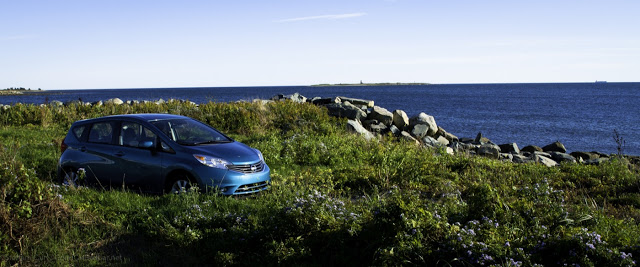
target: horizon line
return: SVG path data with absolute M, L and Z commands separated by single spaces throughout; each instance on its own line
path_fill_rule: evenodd
M 112 90 L 146 89 L 178 89 L 201 88 L 232 88 L 255 87 L 307 87 L 321 85 L 326 85 L 330 86 L 334 85 L 341 86 L 339 85 L 346 86 L 352 85 L 357 86 L 375 86 L 375 84 L 388 84 L 392 86 L 395 84 L 406 84 L 404 85 L 418 84 L 426 86 L 433 85 L 452 85 L 495 84 L 592 84 L 597 82 L 595 81 L 573 81 L 569 82 L 462 82 L 458 83 L 454 82 L 448 83 L 411 82 L 377 82 L 365 83 L 361 85 L 358 83 L 326 83 L 310 84 L 288 85 L 240 85 L 218 86 L 179 86 L 157 87 L 114 87 L 92 88 L 63 88 L 41 89 L 42 90 Z M 605 81 L 597 80 L 598 82 L 611 83 L 640 83 L 640 81 L 624 81 L 620 82 L 614 81 Z M 38 91 L 38 89 L 34 89 L 27 87 L 22 87 L 34 91 Z M 0 90 L 5 90 L 10 88 L 4 88 Z M 14 88 L 21 88 L 19 87 L 11 87 Z

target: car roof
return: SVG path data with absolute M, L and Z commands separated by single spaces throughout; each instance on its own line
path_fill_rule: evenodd
M 167 120 L 172 119 L 190 119 L 189 117 L 178 115 L 171 114 L 153 113 L 144 113 L 140 114 L 133 114 L 113 115 L 83 120 L 77 122 L 86 122 L 102 120 L 117 119 L 115 120 L 122 119 L 137 119 L 145 121 Z

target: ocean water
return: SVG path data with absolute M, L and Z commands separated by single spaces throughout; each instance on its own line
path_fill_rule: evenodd
M 598 151 L 606 153 L 617 153 L 617 145 L 614 139 L 614 129 L 625 141 L 624 154 L 640 155 L 640 83 L 538 83 L 533 84 L 464 84 L 424 85 L 315 87 L 303 86 L 251 87 L 171 88 L 77 90 L 49 90 L 36 94 L 12 96 L 0 96 L 0 103 L 9 104 L 18 102 L 40 104 L 53 100 L 68 101 L 72 100 L 95 101 L 117 97 L 125 100 L 187 99 L 196 103 L 237 101 L 258 98 L 266 99 L 280 93 L 285 94 L 299 93 L 307 97 L 319 96 L 323 97 L 344 96 L 374 100 L 376 104 L 389 110 L 402 109 L 410 116 L 423 112 L 435 117 L 437 124 L 457 136 L 473 138 L 480 132 L 497 144 L 516 142 L 520 148 L 530 144 L 541 146 L 557 141 L 562 142 L 569 151 Z

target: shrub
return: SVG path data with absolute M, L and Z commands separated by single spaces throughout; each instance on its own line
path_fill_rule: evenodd
M 46 260 L 41 257 L 25 257 L 33 248 L 38 246 L 41 241 L 46 239 L 63 229 L 70 212 L 66 205 L 60 201 L 61 195 L 57 195 L 53 188 L 39 179 L 33 169 L 27 167 L 16 159 L 15 152 L 16 148 L 0 146 L 0 234 L 0 258 L 9 263 L 38 263 L 39 259 Z

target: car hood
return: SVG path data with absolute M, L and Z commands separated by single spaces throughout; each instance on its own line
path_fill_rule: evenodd
M 250 164 L 258 162 L 260 159 L 257 152 L 252 148 L 242 143 L 234 141 L 230 143 L 208 144 L 204 145 L 192 146 L 186 147 L 190 150 L 195 154 L 200 154 L 220 158 L 228 161 L 236 165 Z

